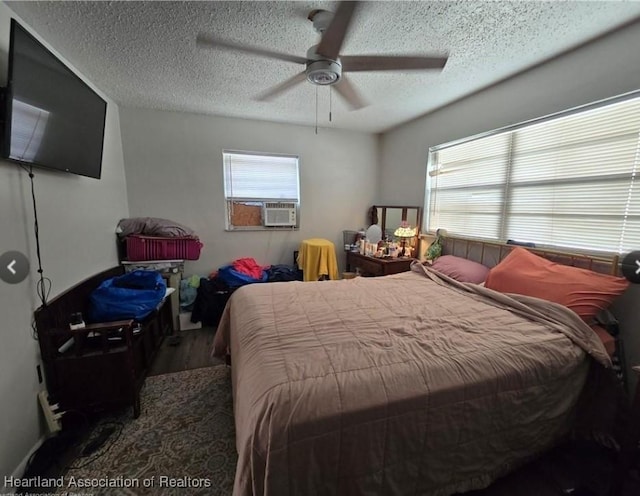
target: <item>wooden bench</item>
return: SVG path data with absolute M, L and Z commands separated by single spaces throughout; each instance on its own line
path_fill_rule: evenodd
M 50 403 L 59 403 L 62 411 L 75 410 L 87 413 L 124 405 L 132 405 L 134 418 L 140 415 L 140 392 L 146 376 L 164 336 L 173 333 L 171 306 L 166 299 L 148 316 L 139 324 L 131 320 L 101 323 L 87 323 L 85 328 L 71 331 L 69 327 L 71 315 L 80 311 L 86 320 L 89 313 L 89 295 L 100 283 L 106 279 L 124 274 L 124 269 L 120 266 L 103 271 L 81 282 L 53 299 L 35 311 L 35 322 L 45 374 Z

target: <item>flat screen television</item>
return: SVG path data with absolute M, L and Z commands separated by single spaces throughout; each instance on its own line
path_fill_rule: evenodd
M 101 175 L 103 143 L 107 103 L 55 56 L 15 21 L 11 19 L 8 83 L 5 92 L 3 115 L 4 127 L 2 150 L 3 158 L 20 163 L 68 172 L 99 179 Z

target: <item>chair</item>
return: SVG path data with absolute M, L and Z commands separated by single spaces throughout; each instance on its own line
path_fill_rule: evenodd
M 298 266 L 303 272 L 303 277 L 304 281 L 315 281 L 329 279 L 334 280 L 338 280 L 338 268 L 334 244 L 326 239 L 316 238 L 301 241 L 297 261 Z

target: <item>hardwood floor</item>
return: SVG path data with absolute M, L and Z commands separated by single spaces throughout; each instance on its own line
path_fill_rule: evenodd
M 570 442 L 556 448 L 512 473 L 498 480 L 485 490 L 467 492 L 464 496 L 561 496 L 565 495 L 580 496 L 609 496 L 609 481 L 617 459 L 612 452 L 593 443 L 581 442 Z M 636 470 L 626 478 L 623 492 L 619 496 L 640 496 L 640 479 Z
M 203 328 L 176 332 L 179 337 L 177 341 L 169 337 L 165 339 L 152 365 L 148 375 L 151 376 L 216 365 L 224 362 L 211 356 L 211 352 L 216 328 L 208 327 Z

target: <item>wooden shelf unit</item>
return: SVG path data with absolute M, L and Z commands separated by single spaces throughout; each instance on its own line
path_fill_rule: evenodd
M 139 394 L 147 373 L 165 336 L 174 332 L 171 306 L 166 299 L 148 316 L 137 325 L 133 320 L 90 324 L 81 329 L 70 330 L 68 324 L 71 314 L 81 311 L 84 316 L 89 315 L 89 294 L 105 279 L 123 274 L 125 270 L 120 266 L 96 274 L 59 295 L 35 312 L 35 320 L 50 402 L 60 404 L 61 411 L 74 410 L 84 412 L 101 410 L 120 405 L 129 405 L 133 407 L 134 418 L 140 415 Z M 61 353 L 60 348 L 67 342 L 71 345 Z

